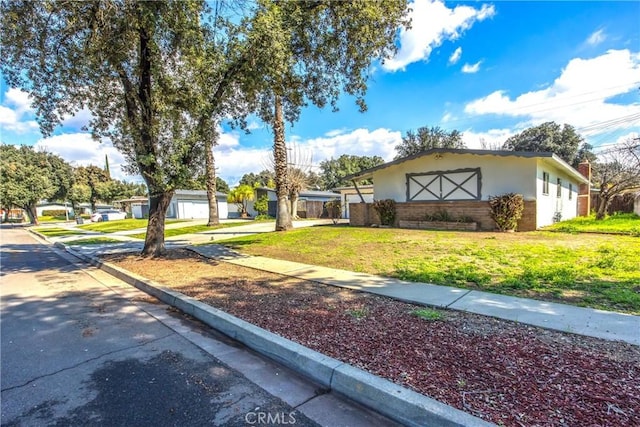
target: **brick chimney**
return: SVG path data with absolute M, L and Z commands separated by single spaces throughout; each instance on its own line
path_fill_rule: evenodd
M 590 186 L 591 180 L 591 167 L 590 163 L 586 160 L 585 160 L 579 164 L 577 170 L 581 174 L 588 179 L 589 183 L 585 184 L 583 183 L 579 184 L 578 190 L 577 211 L 577 216 L 588 216 L 590 212 L 591 204 Z

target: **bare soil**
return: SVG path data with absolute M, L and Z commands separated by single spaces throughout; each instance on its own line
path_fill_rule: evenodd
M 640 347 L 628 344 L 578 336 L 472 314 L 445 310 L 440 320 L 425 320 L 410 313 L 422 307 L 378 296 L 328 286 L 207 259 L 186 250 L 170 251 L 167 259 L 147 259 L 132 255 L 117 255 L 106 257 L 109 262 L 153 280 L 305 346 L 360 368 L 494 423 L 511 426 L 640 426 Z

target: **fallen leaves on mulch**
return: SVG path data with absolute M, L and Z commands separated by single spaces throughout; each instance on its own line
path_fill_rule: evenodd
M 110 256 L 106 260 L 315 350 L 363 369 L 489 421 L 510 426 L 565 425 L 572 426 L 640 426 L 640 348 L 633 345 L 562 333 L 467 313 L 442 311 L 442 320 L 428 321 L 410 313 L 421 307 L 374 295 L 346 290 L 206 259 L 186 250 L 171 251 L 167 259 L 145 259 L 130 255 Z

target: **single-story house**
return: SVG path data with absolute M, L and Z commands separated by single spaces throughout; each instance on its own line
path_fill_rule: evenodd
M 206 190 L 176 190 L 168 208 L 166 217 L 176 219 L 207 219 L 209 216 L 209 205 Z M 225 220 L 228 216 L 227 197 L 226 193 L 216 192 L 217 205 L 218 209 L 218 217 Z
M 129 218 L 135 218 L 137 219 L 148 218 L 149 212 L 149 201 L 147 196 L 133 196 L 132 198 L 119 200 L 114 201 L 114 206 L 119 209 L 127 213 Z
M 315 218 L 322 216 L 322 207 L 325 202 L 340 199 L 340 194 L 330 191 L 305 190 L 299 193 L 298 206 L 298 215 L 303 218 Z M 258 215 L 253 206 L 254 202 L 265 195 L 268 197 L 268 215 L 274 217 L 277 215 L 277 197 L 276 190 L 272 188 L 262 187 L 257 187 L 254 192 L 254 200 L 248 203 L 248 212 L 251 217 Z M 238 217 L 237 207 L 233 203 L 229 208 L 229 213 L 230 217 Z
M 348 177 L 355 182 L 364 179 L 373 179 L 373 196 L 375 200 L 393 199 L 396 203 L 396 225 L 401 220 L 411 221 L 424 220 L 426 215 L 446 211 L 450 216 L 471 218 L 481 230 L 493 230 L 495 225 L 489 214 L 488 197 L 511 193 L 523 194 L 526 206 L 522 218 L 518 224 L 518 231 L 530 231 L 566 219 L 589 214 L 590 166 L 588 162 L 581 163 L 579 172 L 555 154 L 546 152 L 524 152 L 460 149 L 432 149 L 400 159 L 358 173 Z M 379 219 L 371 204 L 362 202 L 350 204 L 350 224 L 355 225 L 379 224 Z
M 349 219 L 349 205 L 352 203 L 358 203 L 362 202 L 369 203 L 373 203 L 374 199 L 374 190 L 373 185 L 359 185 L 361 186 L 338 187 L 331 189 L 334 191 L 340 193 L 341 197 L 342 218 Z

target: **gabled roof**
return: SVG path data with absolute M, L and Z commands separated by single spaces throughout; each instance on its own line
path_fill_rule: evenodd
M 449 149 L 437 148 L 428 150 L 409 156 L 402 158 L 371 168 L 359 172 L 359 173 L 347 176 L 343 179 L 350 180 L 359 180 L 371 178 L 374 172 L 412 160 L 437 154 L 460 154 L 483 155 L 503 157 L 534 158 L 538 158 L 545 159 L 558 168 L 565 171 L 579 181 L 585 183 L 589 183 L 588 179 L 554 153 L 548 152 L 535 152 L 517 151 L 495 150 L 456 149 Z

